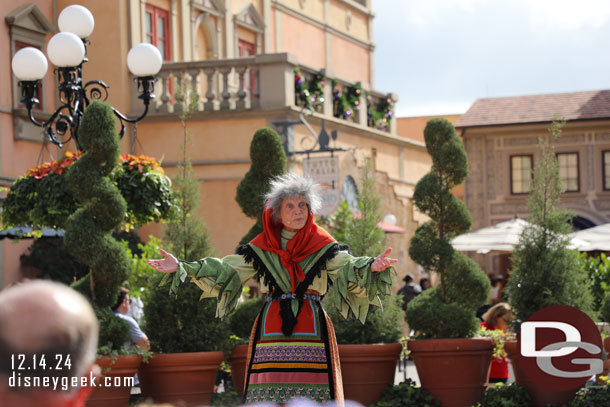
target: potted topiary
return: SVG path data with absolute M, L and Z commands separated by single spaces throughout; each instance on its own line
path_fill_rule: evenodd
M 399 322 L 404 316 L 400 303 L 400 296 L 390 295 L 383 298 L 383 310 L 378 307 L 372 307 L 363 326 L 359 320 L 344 318 L 335 306 L 327 306 L 328 314 L 333 322 L 338 344 L 345 400 L 354 400 L 364 405 L 368 405 L 378 401 L 384 389 L 393 384 L 396 366 L 403 345 L 398 343 L 402 333 Z M 324 302 L 331 302 L 331 298 Z
M 424 131 L 426 146 L 433 163 L 431 170 L 416 184 L 413 200 L 418 209 L 432 218 L 417 228 L 409 249 L 410 257 L 429 272 L 436 272 L 440 277 L 440 284 L 423 292 L 410 302 L 406 311 L 406 317 L 411 329 L 418 333 L 416 338 L 408 341 L 408 347 L 415 363 L 422 386 L 441 402 L 444 407 L 459 407 L 472 405 L 480 399 L 486 381 L 494 343 L 488 338 L 471 338 L 478 332 L 479 322 L 475 315 L 476 310 L 487 301 L 490 288 L 489 280 L 475 262 L 452 248 L 450 240 L 457 235 L 470 230 L 471 218 L 465 205 L 450 192 L 453 188 L 463 182 L 468 172 L 467 158 L 461 140 L 456 134 L 453 125 L 446 119 L 429 119 Z
M 224 357 L 223 344 L 229 339 L 230 329 L 226 320 L 215 318 L 216 304 L 214 299 L 205 299 L 200 301 L 201 291 L 195 284 L 188 284 L 183 287 L 178 297 L 168 296 L 166 287 L 158 287 L 162 276 L 156 275 L 151 280 L 151 291 L 144 308 L 145 322 L 144 329 L 148 336 L 154 353 L 149 362 L 141 365 L 139 372 L 142 394 L 158 402 L 182 403 L 187 406 L 206 405 L 210 402 L 217 372 Z
M 400 320 L 404 317 L 399 297 L 390 294 L 381 299 L 383 307 L 369 305 L 369 311 L 364 323 L 341 312 L 340 299 L 337 295 L 337 290 L 332 290 L 325 300 L 325 308 L 333 323 L 337 339 L 345 399 L 358 401 L 364 405 L 368 405 L 377 401 L 386 387 L 393 384 L 396 364 L 403 346 L 398 342 L 401 336 Z M 359 208 L 361 216 L 354 218 L 345 205 L 341 207 L 335 217 L 332 233 L 337 240 L 348 245 L 355 256 L 374 255 L 383 249 L 385 236 L 377 224 L 381 219 L 380 210 L 380 198 L 376 192 L 372 161 L 368 159 L 361 171 L 360 181 Z
M 550 128 L 548 136 L 539 140 L 540 159 L 536 167 L 528 201 L 530 213 L 529 225 L 522 233 L 518 244 L 513 251 L 511 277 L 507 285 L 508 300 L 514 312 L 513 329 L 518 334 L 520 330 L 520 325 L 536 312 L 546 307 L 556 305 L 568 305 L 590 314 L 592 310 L 592 296 L 589 289 L 590 284 L 587 273 L 581 266 L 578 252 L 568 248 L 571 216 L 567 211 L 559 208 L 562 189 L 555 152 L 553 146 L 555 141 L 560 137 L 565 121 L 554 120 Z M 505 347 L 514 369 L 517 383 L 527 388 L 535 406 L 544 406 L 548 403 L 556 404 L 567 403 L 574 395 L 577 389 L 569 391 L 548 390 L 531 382 L 520 368 L 518 342 L 506 342 Z

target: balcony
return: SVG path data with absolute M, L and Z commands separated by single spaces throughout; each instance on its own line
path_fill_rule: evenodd
M 149 116 L 175 115 L 180 112 L 181 105 L 177 99 L 176 91 L 184 86 L 192 93 L 196 101 L 195 114 L 217 114 L 223 112 L 258 111 L 289 109 L 300 111 L 305 108 L 312 111 L 316 117 L 368 129 L 377 132 L 396 135 L 396 128 L 393 107 L 398 98 L 393 94 L 385 94 L 364 88 L 361 84 L 325 77 L 324 73 L 299 64 L 295 57 L 289 54 L 266 54 L 236 59 L 165 63 L 158 75 L 155 90 L 157 97 L 152 103 Z M 132 106 L 140 108 L 137 101 L 132 101 Z M 138 114 L 135 108 L 133 113 Z

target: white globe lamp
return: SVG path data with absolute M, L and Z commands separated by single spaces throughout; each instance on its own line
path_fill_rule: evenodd
M 32 47 L 25 47 L 16 52 L 12 59 L 12 63 L 11 64 L 13 72 L 20 81 L 36 81 L 42 79 L 46 74 L 48 67 L 47 59 L 41 51 Z
M 47 54 L 52 63 L 57 67 L 74 67 L 80 65 L 84 58 L 85 54 L 85 50 L 83 42 L 76 34 L 69 32 L 61 32 L 54 35 L 50 40 L 47 47 Z
M 153 45 L 146 43 L 142 43 L 133 47 L 129 52 L 127 58 L 127 62 L 129 70 L 134 76 L 139 77 L 155 76 L 161 68 L 163 61 L 160 51 Z
M 80 5 L 71 5 L 73 6 L 66 7 L 60 14 L 58 18 L 58 25 L 61 32 L 71 32 L 81 38 L 87 38 L 93 32 L 95 24 L 93 15 L 88 9 Z

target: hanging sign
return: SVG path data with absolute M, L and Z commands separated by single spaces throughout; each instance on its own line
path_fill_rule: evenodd
M 336 185 L 338 185 L 339 173 L 339 166 L 338 157 L 317 157 L 303 160 L 303 165 L 304 175 L 312 179 L 320 185 L 319 191 L 322 201 L 322 205 L 317 214 L 321 216 L 327 216 L 333 213 L 338 207 L 340 200 L 340 192 Z

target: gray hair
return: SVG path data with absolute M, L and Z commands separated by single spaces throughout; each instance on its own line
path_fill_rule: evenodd
M 304 198 L 309 208 L 310 212 L 314 213 L 321 208 L 321 199 L 318 190 L 318 185 L 310 178 L 299 176 L 293 173 L 286 173 L 275 178 L 270 182 L 271 190 L 265 195 L 266 201 L 266 208 L 271 208 L 274 220 L 279 221 L 281 205 L 285 199 L 297 196 Z

